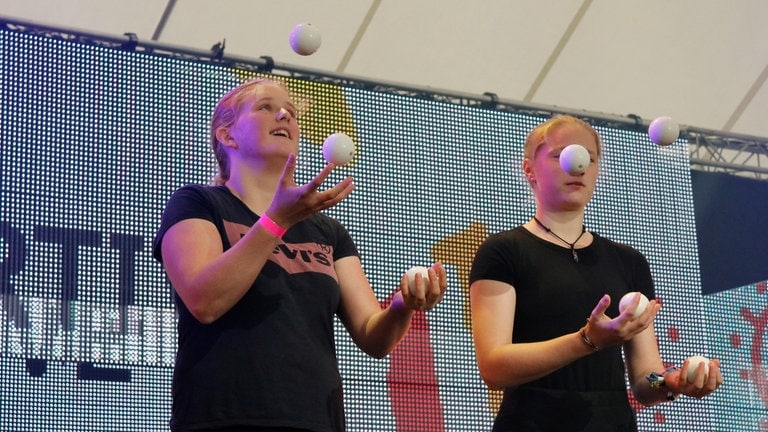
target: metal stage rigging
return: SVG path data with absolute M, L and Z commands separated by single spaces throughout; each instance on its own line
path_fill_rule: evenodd
M 401 95 L 422 99 L 457 104 L 485 109 L 528 114 L 545 117 L 560 113 L 577 116 L 595 125 L 602 125 L 646 132 L 651 121 L 632 114 L 621 116 L 499 99 L 494 93 L 488 92 L 481 95 L 461 93 L 430 88 L 423 88 L 310 69 L 276 62 L 270 57 L 249 58 L 226 55 L 224 40 L 213 45 L 210 51 L 198 50 L 150 41 L 139 40 L 135 34 L 127 33 L 122 36 L 106 35 L 48 26 L 15 20 L 0 16 L 0 29 L 101 47 L 167 57 L 193 62 L 219 65 L 227 67 L 349 87 Z M 761 180 L 768 180 L 768 138 L 744 135 L 680 125 L 680 137 L 689 143 L 691 169 L 710 172 L 721 172 Z

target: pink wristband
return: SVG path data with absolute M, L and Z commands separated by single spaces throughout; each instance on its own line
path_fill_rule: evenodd
M 282 238 L 287 230 L 280 226 L 265 214 L 262 214 L 256 224 L 258 224 L 273 235 L 278 238 Z

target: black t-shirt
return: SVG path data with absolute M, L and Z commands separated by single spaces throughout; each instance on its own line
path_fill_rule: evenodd
M 569 249 L 539 238 L 522 226 L 490 236 L 478 249 L 470 275 L 470 283 L 484 278 L 512 284 L 516 292 L 516 305 L 513 338 L 514 343 L 534 342 L 552 339 L 577 330 L 583 326 L 603 294 L 610 294 L 611 304 L 605 314 L 617 317 L 619 299 L 628 292 L 640 291 L 650 299 L 654 298 L 654 288 L 649 266 L 644 256 L 635 249 L 593 234 L 594 241 L 588 246 L 577 250 L 579 261 L 575 262 Z M 625 371 L 620 346 L 606 348 L 576 361 L 546 376 L 513 389 L 506 389 L 495 430 L 549 430 L 544 425 L 542 429 L 526 429 L 521 426 L 526 421 L 537 421 L 526 417 L 542 416 L 541 422 L 551 421 L 560 413 L 572 419 L 564 429 L 553 426 L 553 430 L 593 430 L 575 428 L 579 423 L 571 409 L 591 423 L 595 416 L 611 414 L 592 412 L 584 407 L 585 399 L 599 398 L 595 404 L 616 403 L 624 414 L 632 417 L 626 393 Z M 519 429 L 506 429 L 499 424 L 507 421 L 515 423 Z M 533 401 L 540 397 L 539 408 L 548 412 L 536 414 Z M 625 430 L 620 427 L 613 429 L 606 423 L 602 423 L 603 430 Z
M 205 325 L 197 321 L 178 297 L 174 296 L 179 315 L 178 332 L 178 351 L 174 370 L 172 428 L 177 431 L 219 427 L 250 426 L 290 427 L 323 432 L 340 431 L 345 429 L 342 388 L 335 352 L 333 318 L 340 304 L 340 292 L 333 262 L 345 256 L 359 255 L 349 233 L 337 222 L 324 215 L 316 214 L 290 228 L 276 248 L 250 289 L 235 306 L 215 322 Z M 161 244 L 164 233 L 178 221 L 193 218 L 208 220 L 217 227 L 225 251 L 237 242 L 259 218 L 224 186 L 215 187 L 191 185 L 177 190 L 168 201 L 154 245 L 154 256 L 162 262 Z

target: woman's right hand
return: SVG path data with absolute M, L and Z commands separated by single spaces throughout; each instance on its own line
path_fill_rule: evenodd
M 638 299 L 634 300 L 627 308 L 616 317 L 612 318 L 606 315 L 606 311 L 611 302 L 610 296 L 606 294 L 601 298 L 588 319 L 585 331 L 590 340 L 596 345 L 601 348 L 625 343 L 630 340 L 650 326 L 661 308 L 660 304 L 655 299 L 650 301 L 643 313 L 636 317 L 633 316 Z

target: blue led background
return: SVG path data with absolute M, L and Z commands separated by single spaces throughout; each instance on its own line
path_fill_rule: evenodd
M 164 205 L 173 190 L 187 183 L 208 183 L 216 170 L 208 146 L 208 120 L 216 99 L 248 75 L 226 68 L 0 31 L 0 136 L 2 148 L 0 195 L 0 431 L 35 430 L 165 430 L 170 412 L 170 384 L 176 340 L 175 317 L 169 285 L 159 264 L 151 258 L 151 244 Z M 513 227 L 531 218 L 534 202 L 521 172 L 523 137 L 541 118 L 310 82 L 287 80 L 303 111 L 300 121 L 304 132 L 296 181 L 305 182 L 322 168 L 321 139 L 336 130 L 354 136 L 358 154 L 350 165 L 336 169 L 328 184 L 351 174 L 358 186 L 349 198 L 327 212 L 347 225 L 362 254 L 363 264 L 380 300 L 385 303 L 408 267 L 442 261 L 449 272 L 449 290 L 443 303 L 427 314 L 417 314 L 409 338 L 389 357 L 380 361 L 364 356 L 337 324 L 337 337 L 350 431 L 488 431 L 498 395 L 486 389 L 476 369 L 467 311 L 467 276 L 474 247 L 490 233 Z M 702 401 L 683 398 L 672 404 L 637 409 L 643 431 L 757 430 L 767 417 L 757 377 L 753 386 L 743 377 L 762 370 L 749 346 L 761 332 L 744 328 L 743 309 L 763 309 L 765 286 L 744 288 L 752 294 L 724 293 L 724 300 L 702 298 L 688 154 L 685 142 L 658 148 L 643 133 L 600 127 L 605 149 L 596 196 L 586 211 L 588 229 L 636 247 L 648 257 L 664 308 L 655 322 L 664 362 L 680 364 L 687 355 L 704 354 L 738 362 L 724 368 L 727 380 L 720 393 Z

